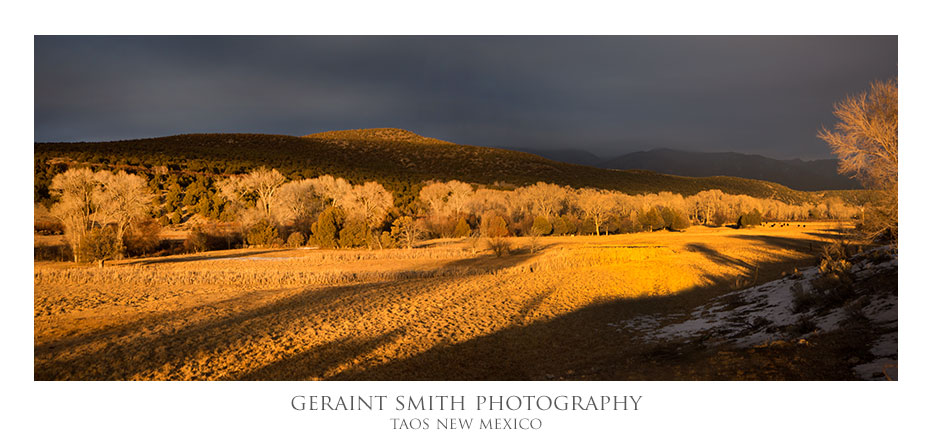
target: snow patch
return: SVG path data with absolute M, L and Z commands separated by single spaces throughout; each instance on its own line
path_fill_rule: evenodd
M 619 332 L 627 331 L 638 335 L 648 342 L 659 342 L 672 340 L 697 339 L 712 345 L 725 345 L 745 348 L 775 341 L 793 339 L 787 332 L 802 319 L 809 319 L 815 330 L 802 336 L 807 339 L 815 331 L 828 332 L 837 329 L 848 316 L 846 307 L 841 307 L 822 313 L 814 311 L 794 313 L 794 286 L 799 283 L 805 292 L 810 290 L 810 281 L 819 275 L 818 267 L 811 267 L 787 277 L 751 288 L 719 296 L 687 315 L 679 314 L 660 317 L 647 315 L 609 324 Z M 854 367 L 857 374 L 866 379 L 897 379 L 897 332 L 882 335 L 871 347 L 876 360 Z M 897 294 L 873 294 L 863 312 L 873 324 L 885 327 L 897 328 Z M 865 259 L 853 265 L 852 271 L 855 279 L 871 279 L 872 274 L 890 268 L 897 270 L 897 257 L 879 264 L 870 265 Z

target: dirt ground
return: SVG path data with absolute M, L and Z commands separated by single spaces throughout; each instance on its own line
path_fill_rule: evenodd
M 683 232 L 660 232 L 609 236 L 510 238 L 513 253 L 495 258 L 483 240 L 434 240 L 414 249 L 381 250 L 249 249 L 113 262 L 103 269 L 35 263 L 35 379 L 42 380 L 304 380 L 308 379 L 433 380 L 662 379 L 850 379 L 852 374 L 835 360 L 857 352 L 859 338 L 815 337 L 809 347 L 719 351 L 696 344 L 645 344 L 614 331 L 612 324 L 631 317 L 686 311 L 719 294 L 775 279 L 800 267 L 813 265 L 822 244 L 840 236 L 838 223 L 795 224 L 744 229 L 693 227 Z

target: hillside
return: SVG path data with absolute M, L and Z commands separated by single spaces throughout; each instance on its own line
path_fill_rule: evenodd
M 641 169 L 667 174 L 672 174 L 695 177 L 718 176 L 734 176 L 780 183 L 794 189 L 801 190 L 861 189 L 859 182 L 837 173 L 837 161 L 832 159 L 805 161 L 799 159 L 789 160 L 778 160 L 762 156 L 729 152 L 714 153 L 692 152 L 660 148 L 630 153 L 604 162 L 601 166 L 620 170 Z
M 292 178 L 332 174 L 357 182 L 376 179 L 397 193 L 417 188 L 422 181 L 455 179 L 475 183 L 504 186 L 519 186 L 541 181 L 576 187 L 595 187 L 617 190 L 632 194 L 665 191 L 690 195 L 708 189 L 719 189 L 727 193 L 777 199 L 792 203 L 812 200 L 812 195 L 769 182 L 731 177 L 692 178 L 661 174 L 647 171 L 618 171 L 552 161 L 536 155 L 504 149 L 462 145 L 421 136 L 408 131 L 395 129 L 364 129 L 313 134 L 301 137 L 257 134 L 191 134 L 157 138 L 108 142 L 38 143 L 34 145 L 36 177 L 36 195 L 38 199 L 54 171 L 65 165 L 83 164 L 144 171 L 163 166 L 171 171 L 198 174 L 227 174 L 240 173 L 262 165 L 277 169 Z
M 586 150 L 572 149 L 559 149 L 541 150 L 537 149 L 513 147 L 502 147 L 506 148 L 537 155 L 551 160 L 579 165 L 601 167 L 606 160 Z

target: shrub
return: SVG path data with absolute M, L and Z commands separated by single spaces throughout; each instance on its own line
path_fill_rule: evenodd
M 471 229 L 465 218 L 461 217 L 458 221 L 453 231 L 453 237 L 459 238 L 469 236 L 471 233 Z
M 729 221 L 729 215 L 722 211 L 718 210 L 714 212 L 714 213 L 710 221 L 712 225 L 717 227 L 722 226 Z
M 653 231 L 665 228 L 665 221 L 659 213 L 657 209 L 653 207 L 646 211 L 643 211 L 639 219 L 640 223 L 645 230 Z
M 659 213 L 664 221 L 665 226 L 668 230 L 677 231 L 683 230 L 690 227 L 690 222 L 686 216 L 680 212 L 669 207 L 663 207 Z
M 394 248 L 397 246 L 395 241 L 394 241 L 393 237 L 389 231 L 382 231 L 379 238 L 380 240 L 380 244 L 381 248 Z
M 367 229 L 365 223 L 361 221 L 354 221 L 347 224 L 339 231 L 339 246 L 342 248 L 350 248 L 361 247 L 367 245 Z
M 533 224 L 533 219 L 530 215 L 524 214 L 520 214 L 517 219 L 507 224 L 507 229 L 510 235 L 520 236 L 527 235 L 531 233 L 531 228 Z
M 850 261 L 850 255 L 849 246 L 845 241 L 841 240 L 824 246 L 820 257 L 819 268 L 822 275 L 836 275 L 840 276 L 849 275 L 852 265 Z
M 811 292 L 805 291 L 801 283 L 796 283 L 792 288 L 794 311 L 801 312 L 816 309 L 820 312 L 843 306 L 855 297 L 854 282 L 846 243 L 838 242 L 824 247 L 819 264 L 820 275 L 810 281 Z
M 306 241 L 305 236 L 303 233 L 297 231 L 290 234 L 286 242 L 286 245 L 291 248 L 296 248 L 300 247 L 304 245 Z
M 761 213 L 757 210 L 754 209 L 752 212 L 742 214 L 739 218 L 737 224 L 739 228 L 746 228 L 760 225 L 763 220 Z
M 551 222 L 546 217 L 542 216 L 537 216 L 534 220 L 530 232 L 533 236 L 548 235 L 553 232 L 553 226 Z
M 807 291 L 801 282 L 796 282 L 791 286 L 792 296 L 792 307 L 794 313 L 801 313 L 809 310 L 818 304 L 819 299 L 814 292 Z
M 251 246 L 265 246 L 280 245 L 282 242 L 274 223 L 266 219 L 261 219 L 261 220 L 249 227 L 246 233 L 245 239 L 247 244 Z
M 456 237 L 454 233 L 456 230 L 457 221 L 450 217 L 433 216 L 426 219 L 427 233 L 432 237 L 438 237 L 447 238 Z
M 501 237 L 497 237 L 488 239 L 488 245 L 491 250 L 496 257 L 501 257 L 510 254 L 511 248 L 509 242 L 505 239 Z
M 343 214 L 337 207 L 330 207 L 321 213 L 318 217 L 317 221 L 312 226 L 312 237 L 314 240 L 314 244 L 324 248 L 336 248 L 338 245 L 338 234 L 343 223 Z
M 500 215 L 493 213 L 485 216 L 482 220 L 481 227 L 481 231 L 484 236 L 491 237 L 503 237 L 508 235 L 509 233 L 505 219 Z
M 794 324 L 789 325 L 785 329 L 786 334 L 796 337 L 810 333 L 816 330 L 817 326 L 812 319 L 804 315 L 801 315 Z
M 569 234 L 570 229 L 569 225 L 567 221 L 564 217 L 557 217 L 554 222 L 553 227 L 552 234 L 557 236 L 558 235 L 565 235 Z

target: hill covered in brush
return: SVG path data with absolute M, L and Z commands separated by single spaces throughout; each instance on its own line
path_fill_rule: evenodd
M 505 149 L 463 145 L 421 136 L 405 130 L 387 128 L 325 132 L 300 137 L 281 135 L 249 134 L 190 134 L 156 138 L 107 142 L 39 143 L 34 144 L 36 179 L 36 201 L 46 196 L 48 182 L 54 174 L 68 166 L 82 165 L 150 172 L 157 170 L 190 174 L 221 175 L 243 173 L 262 165 L 277 169 L 291 179 L 331 174 L 356 182 L 375 179 L 396 193 L 410 194 L 426 180 L 457 180 L 506 188 L 530 184 L 541 181 L 580 188 L 595 187 L 635 194 L 665 191 L 689 195 L 708 189 L 719 189 L 728 194 L 741 194 L 793 203 L 812 201 L 816 195 L 769 182 L 725 176 L 700 178 L 684 177 L 637 170 L 617 171 L 553 161 L 536 155 Z M 853 196 L 843 192 L 843 197 L 852 200 Z

